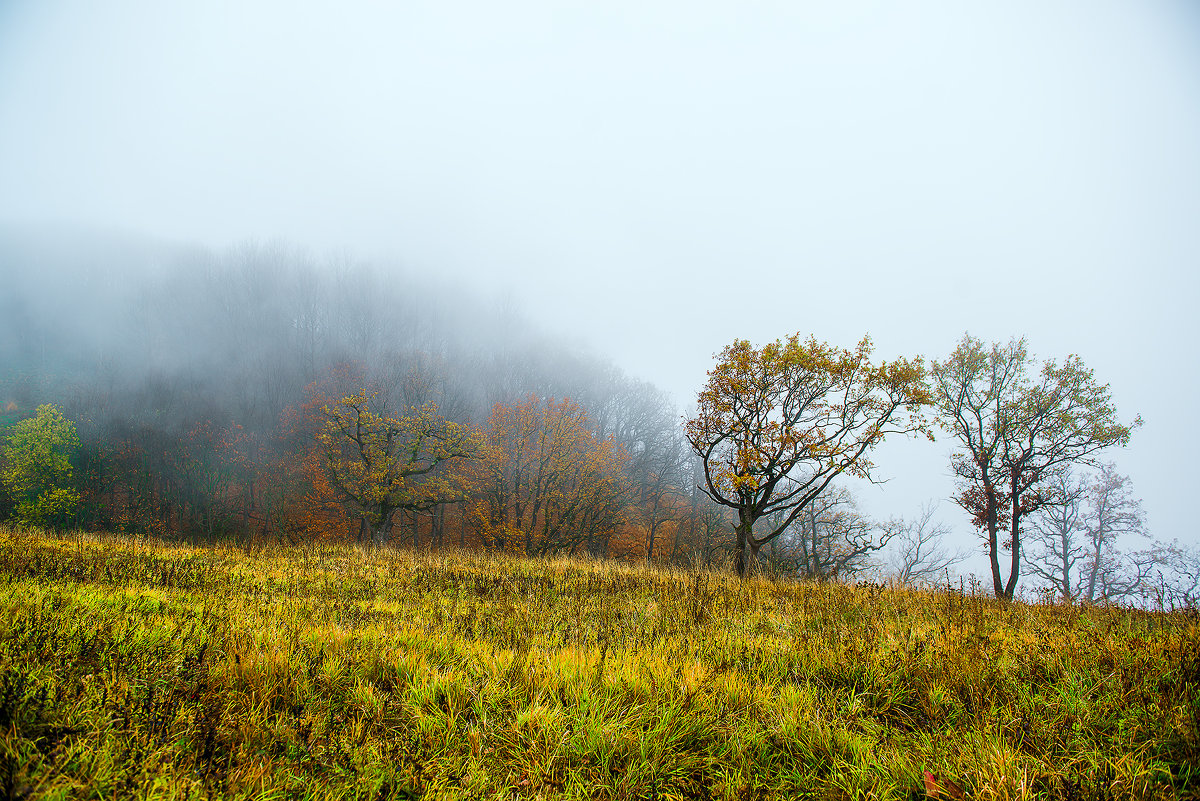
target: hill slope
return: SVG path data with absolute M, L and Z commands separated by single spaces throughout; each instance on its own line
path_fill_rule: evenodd
M 321 547 L 290 550 L 191 549 L 148 541 L 0 531 L 0 794 L 8 797 L 451 798 L 676 798 L 913 797 L 932 792 L 982 798 L 1193 797 L 1200 788 L 1200 627 L 1195 619 L 1125 610 L 1001 604 L 968 594 L 736 580 L 706 573 L 664 572 L 609 564 Z

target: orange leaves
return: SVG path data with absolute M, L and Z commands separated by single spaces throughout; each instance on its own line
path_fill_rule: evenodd
M 923 773 L 924 788 L 926 797 L 933 799 L 947 798 L 959 801 L 966 798 L 965 792 L 957 783 L 947 778 L 938 779 L 934 774 L 926 769 Z
M 755 349 L 743 339 L 725 348 L 699 396 L 697 414 L 687 422 L 687 436 L 694 449 L 705 460 L 715 493 L 730 496 L 747 492 L 772 476 L 783 475 L 802 463 L 840 472 L 864 472 L 870 467 L 864 455 L 890 432 L 928 432 L 918 410 L 929 402 L 929 390 L 925 384 L 923 362 L 918 358 L 871 365 L 871 340 L 865 336 L 854 350 L 838 349 L 810 338 L 805 342 L 796 335 Z
M 472 512 L 487 545 L 534 554 L 573 549 L 612 536 L 627 489 L 624 473 L 627 455 L 611 438 L 598 439 L 591 431 L 585 410 L 572 400 L 542 401 L 532 395 L 525 403 L 514 405 L 497 404 L 493 410 L 477 463 L 471 468 L 478 496 Z

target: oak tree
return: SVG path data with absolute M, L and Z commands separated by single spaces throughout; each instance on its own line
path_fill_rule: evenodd
M 696 414 L 685 423 L 688 441 L 703 463 L 705 494 L 737 512 L 735 570 L 742 576 L 754 570 L 761 547 L 781 535 L 840 474 L 871 478 L 870 453 L 889 433 L 929 433 L 920 411 L 930 400 L 921 358 L 871 364 L 871 339 L 865 336 L 854 350 L 839 349 L 811 338 L 802 341 L 798 334 L 757 348 L 739 339 L 724 349 L 698 397 Z M 756 522 L 775 515 L 765 532 L 755 532 Z
M 326 421 L 318 436 L 323 464 L 330 487 L 360 515 L 373 543 L 386 542 L 396 510 L 427 510 L 462 498 L 466 492 L 460 475 L 447 469 L 453 461 L 471 458 L 478 450 L 479 436 L 469 427 L 441 418 L 433 405 L 411 408 L 399 418 L 380 415 L 370 409 L 374 396 L 361 391 L 322 409 Z
M 985 536 L 996 597 L 1012 599 L 1021 570 L 1023 521 L 1037 510 L 1062 500 L 1051 481 L 1057 473 L 1074 464 L 1093 464 L 1096 452 L 1111 446 L 1127 444 L 1133 429 L 1142 424 L 1139 417 L 1128 425 L 1119 423 L 1108 384 L 1100 384 L 1078 356 L 1068 356 L 1061 364 L 1051 359 L 1036 367 L 1023 338 L 988 347 L 967 333 L 947 360 L 932 364 L 933 389 L 942 425 L 958 440 L 961 449 L 952 456 L 952 465 L 960 484 L 955 499 Z M 1008 577 L 1002 575 L 1000 552 L 1009 550 Z

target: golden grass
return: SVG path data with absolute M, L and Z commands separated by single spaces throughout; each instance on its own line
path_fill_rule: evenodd
M 1127 609 L 1005 604 L 952 592 L 735 579 L 725 575 L 568 560 L 535 561 L 480 553 L 414 553 L 329 546 L 286 549 L 191 548 L 144 540 L 0 530 L 0 797 L 77 798 L 923 798 L 923 771 L 956 783 L 972 798 L 1185 798 L 1200 793 L 1200 626 L 1194 616 Z

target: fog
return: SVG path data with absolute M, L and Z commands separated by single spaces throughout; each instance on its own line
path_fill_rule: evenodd
M 137 319 L 111 320 L 86 309 L 115 308 L 168 278 L 252 247 L 281 248 L 322 276 L 348 275 L 368 263 L 377 279 L 445 304 L 441 310 L 411 308 L 401 319 L 440 314 L 438 328 L 483 343 L 515 330 L 663 388 L 681 409 L 692 402 L 717 351 L 736 337 L 762 343 L 797 331 L 847 347 L 869 331 L 881 356 L 945 356 L 965 330 L 989 342 L 1024 335 L 1040 358 L 1078 353 L 1111 388 L 1122 418 L 1145 417 L 1129 448 L 1111 455 L 1142 497 L 1156 538 L 1198 541 L 1190 513 L 1190 422 L 1196 402 L 1200 225 L 1200 10 L 1191 2 L 818 3 L 792 2 L 206 3 L 0 4 L 0 220 L 12 245 L 0 267 L 0 305 L 11 320 L 52 317 L 62 339 L 120 352 L 142 332 Z M 949 442 L 889 442 L 875 459 L 888 484 L 859 490 L 874 515 L 912 514 L 925 499 L 943 499 L 940 516 L 973 544 L 966 518 L 950 501 Z M 37 285 L 48 241 L 68 253 L 73 236 L 87 248 L 104 239 L 103 273 L 75 271 L 95 284 Z

